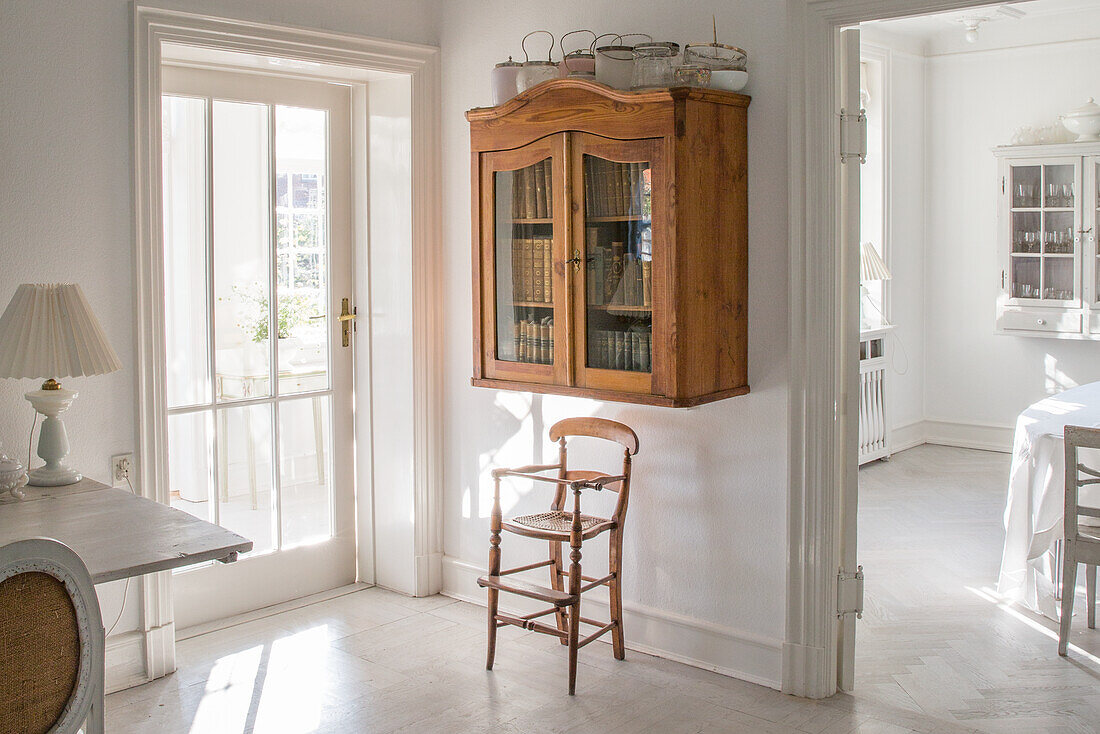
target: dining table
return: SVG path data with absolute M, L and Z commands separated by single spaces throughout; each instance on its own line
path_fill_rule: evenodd
M 1003 601 L 1018 603 L 1055 621 L 1059 618 L 1061 542 L 1063 538 L 1064 494 L 1064 429 L 1067 425 L 1100 427 L 1100 382 L 1094 382 L 1064 390 L 1032 404 L 1017 417 L 1004 515 L 1005 539 L 997 589 Z M 1100 507 L 1100 486 L 1081 488 L 1079 504 L 1090 507 Z

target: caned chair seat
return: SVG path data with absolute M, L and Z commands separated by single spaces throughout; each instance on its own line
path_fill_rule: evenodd
M 502 523 L 503 529 L 517 534 L 542 538 L 568 541 L 572 525 L 572 512 L 556 510 L 511 518 Z M 582 539 L 588 539 L 614 526 L 614 522 L 606 518 L 587 515 L 581 513 Z

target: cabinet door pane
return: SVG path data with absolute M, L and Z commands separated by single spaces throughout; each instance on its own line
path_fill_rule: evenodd
M 1071 164 L 1043 165 L 1044 195 L 1043 206 L 1047 208 L 1073 208 L 1075 199 L 1074 182 L 1074 166 Z
M 585 257 L 587 261 L 585 303 L 586 367 L 647 373 L 652 369 L 652 169 L 649 162 L 618 163 L 585 153 L 583 160 L 585 215 Z
M 1041 172 L 1041 167 L 1037 165 L 1012 166 L 1011 182 L 1012 208 L 1035 208 L 1040 206 L 1042 185 Z
M 550 365 L 555 358 L 552 259 L 554 232 L 553 221 L 552 158 L 547 158 L 532 165 L 512 171 L 494 172 L 496 350 L 497 360 Z
M 1091 207 L 1093 211 L 1090 223 L 1084 226 L 1089 229 L 1087 233 L 1082 233 L 1082 241 L 1087 237 L 1093 243 L 1094 257 L 1094 283 L 1093 302 L 1100 302 L 1100 248 L 1096 247 L 1095 243 L 1100 242 L 1100 200 L 1100 161 L 1094 162 L 1091 180 L 1092 196 L 1093 202 L 1084 202 L 1085 208 Z M 1086 254 L 1089 249 L 1085 249 Z

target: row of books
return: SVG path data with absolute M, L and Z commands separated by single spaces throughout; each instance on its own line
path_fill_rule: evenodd
M 513 172 L 512 205 L 512 217 L 516 219 L 548 218 L 553 216 L 552 180 L 552 166 L 550 160 L 546 160 Z
M 643 372 L 651 372 L 651 334 L 646 331 L 637 331 L 601 330 L 597 329 L 590 332 L 588 348 L 588 363 L 590 367 L 608 369 Z
M 586 213 L 590 216 L 623 216 L 644 214 L 644 203 L 647 193 L 645 189 L 644 172 L 649 164 L 641 163 L 617 163 L 586 155 L 584 172 Z
M 550 316 L 540 320 L 534 319 L 527 319 L 516 322 L 513 326 L 514 336 L 515 361 L 528 363 L 543 364 L 552 364 L 554 360 L 554 339 L 553 320 Z
M 548 238 L 512 238 L 512 268 L 513 300 L 531 303 L 551 303 L 553 299 L 552 258 L 552 240 Z
M 612 305 L 650 307 L 652 299 L 652 261 L 625 251 L 624 242 L 612 242 L 609 247 L 591 244 L 594 238 L 590 236 L 587 287 L 588 304 L 593 305 Z

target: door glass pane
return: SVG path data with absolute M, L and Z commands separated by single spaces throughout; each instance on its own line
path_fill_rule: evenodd
M 167 402 L 170 407 L 204 403 L 210 400 L 210 369 L 208 351 L 207 274 L 206 99 L 166 96 L 162 100 L 163 125 L 162 130 L 163 201 Z
M 329 328 L 327 266 L 328 255 L 326 175 L 327 165 L 327 113 L 323 110 L 278 106 L 275 110 L 276 170 L 278 347 L 279 394 L 327 389 L 329 385 L 327 362 Z
M 211 459 L 212 435 L 210 414 L 206 411 L 168 416 L 169 488 L 171 506 L 204 520 L 215 521 L 213 502 L 213 492 Z
M 587 367 L 643 372 L 651 372 L 652 308 L 652 230 L 651 223 L 652 171 L 649 163 L 619 163 L 586 154 L 583 161 L 585 208 L 585 256 L 587 263 L 585 280 Z
M 1011 167 L 1012 175 L 1012 186 L 1011 191 L 1013 208 L 1034 208 L 1040 206 L 1040 197 L 1042 186 L 1040 166 L 1015 166 Z
M 1071 300 L 1075 297 L 1073 285 L 1074 263 L 1071 257 L 1044 257 L 1043 278 L 1044 285 L 1043 298 L 1055 300 Z
M 1096 231 L 1100 226 L 1100 162 L 1097 162 L 1093 173 L 1094 191 L 1093 193 L 1095 198 L 1091 205 L 1095 208 L 1094 216 L 1092 219 L 1093 225 L 1093 230 L 1090 234 L 1092 243 L 1096 243 L 1100 242 L 1100 231 Z M 1096 256 L 1094 262 L 1095 284 L 1094 295 L 1093 297 L 1095 301 L 1100 302 L 1100 248 L 1097 248 Z M 1086 208 L 1089 204 L 1085 201 Z
M 551 182 L 552 160 L 548 158 L 533 165 L 514 171 L 502 171 L 494 173 L 496 308 L 496 356 L 500 360 L 551 365 L 554 361 L 552 252 L 553 248 L 553 194 Z
M 1044 207 L 1051 208 L 1070 208 L 1074 207 L 1075 194 L 1074 189 L 1074 165 L 1043 165 L 1044 193 Z
M 331 509 L 332 467 L 331 432 L 330 426 L 331 396 L 320 396 L 280 402 L 279 407 L 279 436 L 280 480 L 283 548 L 324 540 L 332 536 Z
M 1074 213 L 1069 211 L 1044 212 L 1043 223 L 1043 254 L 1073 255 L 1074 251 Z
M 1011 295 L 1015 298 L 1021 298 L 1036 299 L 1040 297 L 1040 289 L 1041 259 L 1037 257 L 1025 257 L 1013 256 L 1012 261 L 1011 283 L 1012 289 Z
M 1041 250 L 1041 225 L 1042 221 L 1040 212 L 1012 212 L 1012 253 L 1028 253 L 1039 254 Z
M 219 521 L 222 526 L 252 540 L 254 544 L 253 553 L 260 553 L 274 549 L 273 516 L 272 407 L 270 403 L 256 405 L 219 408 L 217 412 L 217 483 Z
M 270 279 L 270 196 L 268 132 L 268 105 L 215 100 L 213 104 L 213 204 L 216 387 L 218 400 L 270 395 Z

